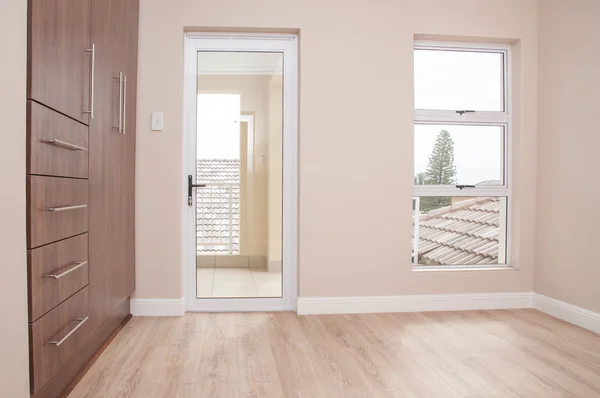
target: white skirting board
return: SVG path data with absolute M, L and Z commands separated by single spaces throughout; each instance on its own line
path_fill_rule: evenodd
M 297 303 L 297 311 L 298 315 L 319 314 L 346 314 L 369 313 L 414 312 L 443 311 L 480 310 L 533 308 L 570 323 L 600 334 L 600 314 L 543 295 L 529 292 L 511 293 L 467 294 L 432 295 L 380 296 L 346 297 L 299 297 Z M 133 316 L 183 316 L 185 312 L 185 305 L 184 298 L 178 299 L 130 299 L 130 311 Z
M 600 313 L 596 313 L 543 295 L 539 294 L 534 294 L 534 308 L 538 310 L 565 321 L 600 334 Z
M 149 299 L 135 298 L 130 300 L 130 311 L 133 316 L 183 316 L 185 313 L 185 303 L 184 298 L 176 299 Z
M 298 315 L 313 314 L 340 314 L 363 313 L 410 312 L 443 311 L 500 309 L 532 308 L 533 304 L 533 294 L 529 292 L 518 292 L 514 293 L 464 294 L 432 295 L 379 296 L 347 297 L 298 297 L 297 309 Z
M 282 272 L 282 261 L 279 261 L 271 260 L 269 261 L 268 262 L 268 268 L 267 266 L 268 272 Z

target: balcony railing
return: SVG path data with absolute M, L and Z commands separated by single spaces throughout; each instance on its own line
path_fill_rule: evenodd
M 197 245 L 197 254 L 239 254 L 240 196 L 240 183 L 210 182 L 198 182 L 207 186 L 197 190 L 196 213 Z

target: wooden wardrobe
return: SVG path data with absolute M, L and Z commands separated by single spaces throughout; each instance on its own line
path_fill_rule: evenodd
M 138 24 L 138 0 L 28 0 L 27 164 L 27 210 L 28 288 L 31 392 L 34 397 L 58 397 L 64 391 L 109 337 L 129 315 L 129 297 L 135 288 L 134 220 L 135 186 L 135 140 Z

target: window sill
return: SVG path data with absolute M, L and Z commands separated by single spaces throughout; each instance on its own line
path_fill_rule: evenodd
M 413 265 L 411 269 L 414 272 L 463 272 L 486 271 L 518 271 L 518 269 L 513 266 L 509 265 L 493 266 L 421 266 Z

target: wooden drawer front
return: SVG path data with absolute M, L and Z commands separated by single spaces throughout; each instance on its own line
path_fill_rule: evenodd
M 28 248 L 33 248 L 59 240 L 83 233 L 88 231 L 88 184 L 87 180 L 72 179 L 40 176 L 28 176 L 28 190 L 29 194 L 28 211 Z
M 92 331 L 91 326 L 89 303 L 89 287 L 86 287 L 74 295 L 34 323 L 30 325 L 31 359 L 30 369 L 32 373 L 31 378 L 33 392 L 38 391 L 48 379 L 60 369 L 62 365 L 82 347 Z
M 28 251 L 29 300 L 29 322 L 36 320 L 89 283 L 88 248 L 88 233 Z
M 91 46 L 91 0 L 28 0 L 28 98 L 33 99 L 86 124 L 89 122 L 90 114 L 85 112 L 91 109 L 90 101 L 92 57 Z M 103 56 L 107 57 L 111 52 L 108 48 L 104 48 Z
M 82 178 L 88 178 L 88 127 L 39 104 L 28 100 L 29 125 L 28 144 L 28 174 L 36 174 Z

